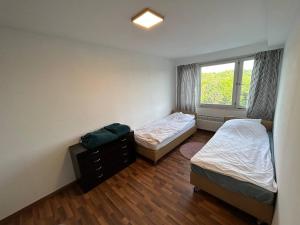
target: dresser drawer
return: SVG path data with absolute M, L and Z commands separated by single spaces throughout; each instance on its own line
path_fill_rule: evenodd
M 98 149 L 90 150 L 86 149 L 83 145 L 79 144 L 70 147 L 71 157 L 75 172 L 76 177 L 83 191 L 86 192 L 120 171 L 135 161 L 135 151 L 134 136 L 132 131 L 116 140 L 106 144 L 102 145 Z
M 129 144 L 120 145 L 120 150 L 119 150 L 121 153 L 126 152 L 130 152 L 131 145 L 128 143 Z
M 89 170 L 93 170 L 98 167 L 103 165 L 103 158 L 100 153 L 100 150 L 98 150 L 94 152 L 87 152 L 85 156 L 80 158 L 79 159 L 79 166 L 82 171 Z
M 124 157 L 122 161 L 123 165 L 126 165 L 130 163 L 131 162 L 130 157 Z
M 103 163 L 95 164 L 97 163 L 93 164 L 92 164 L 81 169 L 81 172 L 83 176 L 91 174 L 100 173 L 98 172 L 103 172 L 103 167 L 104 169 Z
M 90 179 L 94 180 L 94 179 L 96 180 L 104 178 L 104 174 L 103 167 L 100 167 L 97 171 L 96 169 L 85 173 L 86 174 L 83 174 L 82 178 L 86 179 Z
M 79 181 L 79 183 L 84 192 L 86 192 L 88 191 L 99 184 L 105 180 L 105 177 L 103 172 L 98 172 L 100 173 L 87 174 L 89 175 L 82 176 L 82 177 Z
M 130 138 L 127 136 L 123 136 L 125 137 L 121 137 L 119 140 L 119 143 L 122 144 L 128 144 L 130 142 Z
M 78 159 L 80 159 L 82 161 L 87 161 L 92 160 L 96 158 L 100 157 L 101 153 L 101 149 L 100 148 L 98 149 L 91 151 L 93 150 L 87 150 L 82 153 L 78 155 L 77 154 Z
M 118 149 L 119 147 L 119 152 L 122 153 L 129 153 L 134 151 L 134 142 L 130 140 L 127 141 L 129 142 L 121 142 L 121 141 L 117 144 L 119 144 Z
M 100 156 L 100 154 L 101 148 L 95 150 L 93 151 L 89 151 L 91 150 L 87 151 L 87 158 L 91 158 L 95 157 Z
M 97 158 L 99 159 L 96 159 L 92 161 L 86 161 L 78 166 L 80 167 L 80 168 L 82 172 L 83 173 L 96 170 L 97 168 L 102 167 L 103 167 L 103 160 L 102 162 L 101 158 Z
M 125 135 L 121 137 L 120 137 L 118 141 L 120 145 L 129 144 L 133 142 L 134 142 L 134 137 L 133 133 L 129 133 Z
M 121 152 L 121 157 L 123 158 L 124 157 L 128 157 L 129 156 L 131 151 L 128 149 L 122 149 Z

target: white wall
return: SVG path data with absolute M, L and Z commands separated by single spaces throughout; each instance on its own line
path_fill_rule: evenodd
M 68 152 L 68 146 L 77 142 L 80 136 L 87 132 L 113 122 L 119 122 L 129 124 L 133 128 L 166 115 L 175 107 L 175 67 L 173 63 L 166 59 L 111 48 L 92 45 L 28 33 L 5 29 L 0 29 L 0 159 L 0 219 L 9 215 L 74 180 L 74 175 Z
M 256 43 L 256 44 L 239 47 L 216 52 L 199 55 L 191 57 L 189 57 L 179 58 L 175 60 L 176 65 L 181 65 L 193 63 L 204 63 L 217 61 L 221 59 L 228 59 L 257 53 L 257 52 L 266 50 L 269 48 L 267 43 L 266 41 L 264 42 Z
M 273 221 L 273 225 L 294 225 L 299 224 L 300 206 L 300 199 L 299 195 L 300 185 L 300 137 L 299 129 L 300 127 L 300 47 L 300 16 L 295 24 L 294 28 L 287 42 L 284 54 L 281 77 L 278 96 L 277 106 L 275 115 L 274 134 L 274 141 L 276 168 L 278 187 L 278 194 L 276 210 Z

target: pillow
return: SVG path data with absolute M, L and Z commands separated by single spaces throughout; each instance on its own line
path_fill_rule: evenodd
M 177 112 L 172 114 L 168 116 L 167 115 L 167 119 L 175 120 L 184 121 L 191 121 L 195 119 L 195 115 L 189 114 L 185 114 L 181 112 Z

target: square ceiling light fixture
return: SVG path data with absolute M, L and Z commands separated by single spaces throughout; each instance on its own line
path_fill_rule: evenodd
M 159 14 L 148 8 L 146 8 L 133 17 L 132 17 L 131 21 L 135 24 L 136 24 L 144 28 L 148 29 L 160 23 L 164 20 L 164 17 Z

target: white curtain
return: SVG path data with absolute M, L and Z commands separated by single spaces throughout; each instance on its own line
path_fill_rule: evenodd
M 256 118 L 269 120 L 273 120 L 275 110 L 276 102 L 277 88 L 279 76 L 279 68 L 281 57 L 283 51 L 281 48 L 276 50 L 268 51 L 257 53 L 255 57 L 254 65 L 252 74 L 249 94 L 249 98 L 247 108 L 247 117 L 252 118 Z
M 199 64 L 190 64 L 188 65 L 182 65 L 177 67 L 177 110 L 184 111 L 182 112 L 196 113 L 197 106 L 199 105 L 200 99 L 200 78 L 201 68 Z

